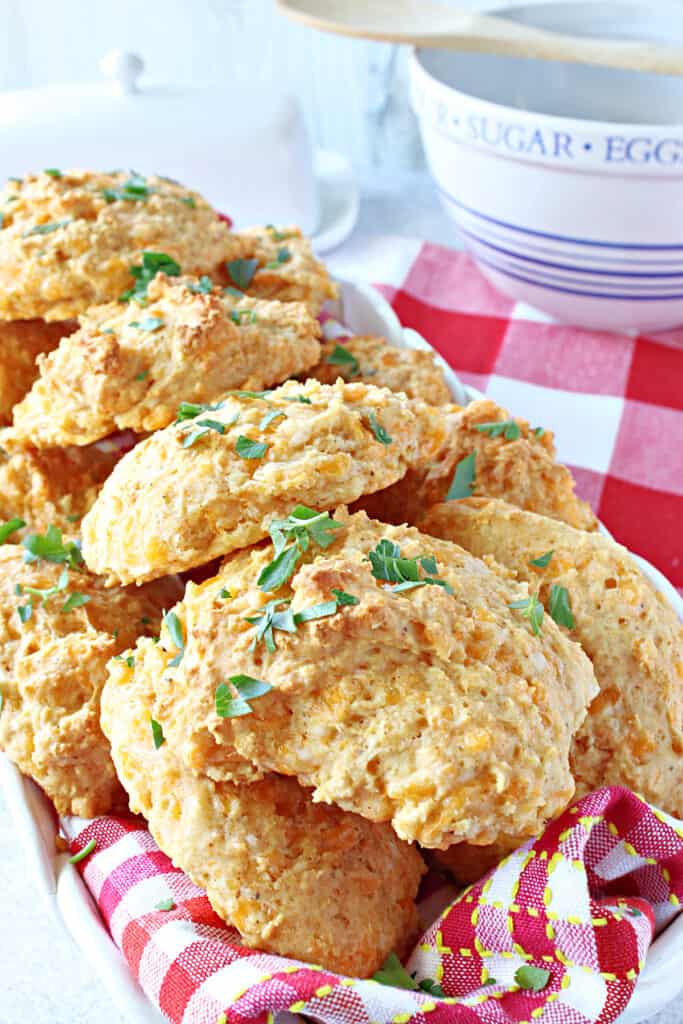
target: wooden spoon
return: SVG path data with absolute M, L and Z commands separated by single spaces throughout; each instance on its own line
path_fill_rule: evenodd
M 504 17 L 479 14 L 445 6 L 432 0 L 276 0 L 279 11 L 314 28 L 343 35 L 436 48 L 493 53 L 503 55 L 566 62 L 582 63 L 683 76 L 683 48 L 644 41 L 616 40 L 565 35 L 518 23 Z

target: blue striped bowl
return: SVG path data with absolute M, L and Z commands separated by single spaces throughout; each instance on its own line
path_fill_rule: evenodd
M 419 119 L 428 162 L 440 195 L 466 249 L 474 256 L 485 275 L 503 292 L 564 322 L 607 330 L 650 331 L 683 325 L 683 79 L 601 68 L 432 50 L 414 51 L 411 66 L 412 103 Z M 577 31 L 577 16 L 588 33 L 605 33 L 605 7 L 613 25 L 621 4 L 533 4 L 534 23 L 549 28 Z M 661 11 L 669 37 L 683 22 L 683 9 L 665 4 Z M 629 3 L 630 21 L 621 21 L 622 34 L 647 35 Z M 650 33 L 657 30 L 657 16 L 644 8 Z M 518 8 L 512 14 L 526 21 L 529 8 Z

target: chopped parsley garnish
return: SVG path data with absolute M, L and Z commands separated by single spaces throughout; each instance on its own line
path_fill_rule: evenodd
M 551 977 L 551 972 L 544 968 L 540 968 L 527 964 L 518 968 L 514 976 L 515 983 L 522 989 L 537 992 L 541 991 L 546 987 Z
M 162 727 L 159 722 L 151 718 L 150 720 L 153 742 L 155 749 L 159 749 L 164 744 L 165 740 Z
M 272 423 L 279 418 L 285 418 L 286 414 L 282 410 L 272 409 L 264 415 L 259 424 L 259 429 L 264 430 Z
M 310 405 L 312 404 L 311 399 L 302 394 L 298 394 L 294 396 L 282 396 L 282 400 L 287 401 Z
M 224 587 L 220 590 L 219 594 L 219 598 L 224 599 L 231 599 L 233 595 L 229 589 Z
M 392 438 L 388 433 L 378 422 L 374 412 L 370 412 L 368 415 L 368 422 L 376 440 L 383 445 L 388 445 L 392 443 Z
M 279 630 L 293 634 L 299 625 L 335 614 L 342 606 L 359 602 L 349 595 L 343 595 L 347 600 L 340 600 L 335 596 L 334 600 L 320 603 L 301 610 L 295 613 L 289 608 L 290 600 L 271 600 L 259 610 L 259 614 L 244 619 L 256 627 L 250 650 L 254 650 L 259 642 L 264 642 L 268 651 L 272 653 L 276 650 L 276 646 L 273 631 Z
M 179 665 L 184 654 L 185 648 L 182 626 L 178 617 L 175 612 L 172 611 L 165 614 L 163 618 L 163 622 L 166 627 L 170 638 L 175 647 L 178 649 L 178 653 L 168 664 L 172 667 Z
M 128 268 L 135 281 L 134 285 L 122 293 L 119 299 L 120 303 L 135 299 L 141 306 L 145 304 L 147 297 L 147 288 L 150 282 L 155 278 L 158 273 L 163 273 L 167 276 L 172 277 L 180 276 L 181 270 L 180 265 L 173 259 L 165 253 L 147 251 L 142 253 L 142 265 L 132 266 Z
M 232 286 L 227 286 L 223 288 L 223 295 L 229 295 L 238 299 L 244 298 L 245 293 L 236 288 Z
M 233 309 L 230 313 L 230 320 L 234 323 L 239 326 L 246 324 L 254 324 L 257 320 L 257 313 L 252 309 L 237 310 Z
M 226 263 L 226 268 L 230 278 L 234 285 L 243 292 L 248 288 L 252 281 L 258 267 L 259 263 L 258 259 L 236 259 Z
M 520 437 L 521 431 L 519 426 L 514 420 L 510 420 L 486 422 L 474 425 L 474 429 L 481 433 L 485 433 L 491 438 L 496 438 L 502 436 L 507 440 L 516 440 Z
M 323 548 L 328 547 L 335 539 L 334 531 L 345 527 L 332 519 L 327 511 L 319 512 L 302 505 L 297 505 L 285 520 L 276 519 L 271 522 L 269 532 L 274 545 L 275 557 L 260 573 L 257 583 L 261 590 L 267 592 L 275 590 L 291 577 L 303 553 L 307 550 L 312 541 Z
M 95 849 L 97 844 L 95 839 L 91 839 L 81 850 L 69 858 L 69 863 L 76 864 L 82 861 L 92 853 Z
M 554 554 L 554 549 L 552 549 L 535 559 L 532 559 L 529 564 L 536 567 L 541 568 L 546 568 L 550 562 Z
M 145 370 L 135 375 L 135 381 L 143 381 L 147 378 L 149 374 L 149 370 Z
M 243 459 L 247 460 L 262 459 L 269 447 L 267 443 L 256 441 L 244 435 L 239 435 L 235 445 L 235 452 Z
M 164 325 L 164 321 L 160 318 L 155 316 L 148 316 L 139 321 L 131 321 L 128 326 L 141 330 L 152 332 L 154 332 Z
M 497 980 L 490 976 L 482 983 L 482 987 L 486 987 L 491 986 L 498 984 Z
M 215 404 L 199 403 L 191 403 L 182 401 L 179 405 L 175 423 L 180 423 L 187 420 L 193 419 L 203 413 L 221 409 L 224 404 L 220 402 Z
M 549 596 L 548 607 L 548 611 L 555 622 L 570 629 L 575 629 L 575 621 L 571 609 L 569 595 L 567 588 L 554 584 L 551 588 Z
M 473 452 L 462 459 L 457 465 L 454 477 L 446 496 L 446 501 L 463 499 L 472 495 L 476 480 L 476 453 Z
M 46 168 L 43 172 L 53 178 L 58 179 L 63 176 L 61 170 L 54 168 Z
M 9 539 L 13 533 L 26 526 L 25 521 L 18 517 L 13 518 L 0 524 L 0 544 L 4 544 Z
M 124 657 L 123 655 L 118 655 L 113 658 L 114 661 L 119 661 L 123 663 L 130 669 L 134 668 L 135 663 L 134 658 L 132 655 Z
M 72 222 L 73 218 L 67 218 L 62 220 L 50 222 L 43 224 L 37 225 L 25 232 L 24 232 L 22 237 L 28 237 L 36 235 L 46 235 L 54 232 L 66 226 Z
M 191 446 L 211 430 L 224 436 L 226 428 L 226 424 L 210 419 L 196 420 L 191 430 L 184 437 L 182 443 L 182 447 L 186 448 Z
M 544 435 L 545 431 L 544 427 L 539 426 L 539 427 L 534 428 L 533 432 L 536 437 L 540 438 Z
M 284 241 L 290 237 L 290 232 L 282 232 L 273 225 L 269 224 L 265 226 L 274 241 Z
M 199 294 L 207 294 L 211 292 L 213 288 L 213 283 L 207 275 L 201 275 L 197 284 L 192 283 L 188 283 L 187 287 L 192 293 Z
M 168 898 L 160 901 L 155 905 L 155 909 L 159 911 L 172 911 L 176 906 L 175 902 L 172 898 Z
M 250 714 L 254 711 L 248 702 L 269 692 L 273 688 L 270 684 L 246 675 L 240 674 L 229 678 L 229 685 L 224 683 L 219 685 L 215 692 L 215 702 L 216 714 L 222 718 L 233 718 Z
M 50 525 L 44 534 L 31 534 L 23 539 L 22 544 L 25 550 L 24 561 L 30 563 L 41 560 L 59 564 L 65 564 L 72 569 L 78 569 L 83 563 L 83 558 L 79 546 L 73 541 L 62 542 L 62 531 L 54 525 Z
M 195 209 L 197 205 L 195 200 L 193 196 L 187 196 L 185 197 L 180 197 L 179 201 L 186 205 L 190 208 Z
M 391 952 L 380 969 L 372 977 L 375 981 L 395 988 L 425 992 L 438 998 L 443 998 L 445 994 L 440 984 L 433 979 L 427 978 L 417 981 L 414 974 L 410 974 L 402 964 L 396 953 Z
M 360 603 L 358 598 L 340 589 L 333 588 L 331 592 L 335 597 L 337 603 L 340 607 L 357 605 Z
M 327 359 L 327 365 L 338 365 L 347 370 L 350 376 L 354 376 L 358 374 L 359 370 L 359 364 L 357 359 L 342 345 L 336 344 L 332 352 Z
M 280 265 L 291 260 L 291 253 L 287 247 L 281 247 L 278 252 L 276 259 L 265 264 L 265 269 L 279 269 Z
M 69 595 L 61 610 L 64 613 L 72 611 L 73 609 L 81 607 L 91 600 L 90 596 L 77 592 L 71 592 Z
M 267 390 L 258 392 L 254 391 L 240 390 L 233 390 L 226 392 L 227 396 L 237 397 L 239 398 L 268 401 L 269 396 L 272 394 L 272 390 Z
M 80 521 L 84 517 L 80 514 L 72 514 L 66 516 L 67 521 L 71 523 L 75 523 Z
M 537 595 L 532 595 L 527 598 L 518 600 L 509 604 L 508 608 L 521 610 L 523 617 L 529 620 L 534 635 L 539 635 L 542 625 L 544 614 L 544 609 Z
M 23 624 L 30 620 L 32 616 L 33 610 L 33 606 L 31 600 L 24 605 L 17 606 L 17 612 L 21 622 Z
M 447 593 L 452 594 L 454 590 L 445 582 L 434 575 L 438 572 L 436 561 L 433 556 L 407 558 L 401 556 L 399 545 L 387 539 L 382 539 L 368 555 L 373 578 L 396 585 L 391 588 L 394 592 L 402 592 L 428 585 L 437 585 L 443 588 Z M 421 577 L 420 568 L 431 575 Z
M 134 201 L 145 201 L 155 190 L 147 185 L 145 177 L 136 173 L 132 173 L 128 179 L 118 188 L 106 188 L 102 190 L 102 194 L 106 201 L 109 203 L 119 200 Z
M 65 567 L 60 574 L 57 584 L 47 588 L 40 588 L 17 584 L 16 591 L 19 594 L 27 593 L 31 595 L 30 602 L 31 604 L 33 597 L 39 598 L 43 606 L 52 597 L 66 589 L 68 582 L 68 571 Z

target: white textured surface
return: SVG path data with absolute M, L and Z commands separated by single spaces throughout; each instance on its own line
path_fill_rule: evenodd
M 0 792 L 0 950 L 0 1024 L 96 1024 L 136 1024 L 132 1021 L 124 1021 L 115 1010 L 89 965 L 84 961 L 67 933 L 33 889 L 18 838 L 13 835 L 9 817 Z M 395 175 L 378 178 L 375 174 L 372 184 L 366 183 L 360 224 L 354 236 L 329 261 L 340 271 L 353 272 L 354 258 L 377 234 L 391 232 L 448 243 L 452 240 L 452 230 L 431 192 L 428 182 L 422 175 Z M 652 1024 L 683 1024 L 683 1005 L 680 1001 L 653 1019 Z

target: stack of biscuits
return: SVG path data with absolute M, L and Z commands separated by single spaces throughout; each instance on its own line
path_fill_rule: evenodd
M 324 340 L 319 314 L 338 289 L 297 229 L 270 225 L 235 233 L 199 194 L 160 176 L 51 170 L 9 182 L 0 197 L 0 694 L 0 748 L 43 788 L 61 815 L 141 812 L 161 848 L 206 891 L 216 911 L 239 930 L 245 943 L 363 978 L 373 974 L 393 950 L 401 956 L 416 938 L 416 893 L 427 862 L 436 861 L 463 881 L 476 878 L 585 791 L 607 783 L 629 784 L 669 813 L 683 814 L 683 634 L 675 613 L 618 544 L 604 536 L 555 453 L 552 436 L 483 398 L 464 408 L 453 404 L 443 374 L 429 353 L 393 347 L 379 337 Z

